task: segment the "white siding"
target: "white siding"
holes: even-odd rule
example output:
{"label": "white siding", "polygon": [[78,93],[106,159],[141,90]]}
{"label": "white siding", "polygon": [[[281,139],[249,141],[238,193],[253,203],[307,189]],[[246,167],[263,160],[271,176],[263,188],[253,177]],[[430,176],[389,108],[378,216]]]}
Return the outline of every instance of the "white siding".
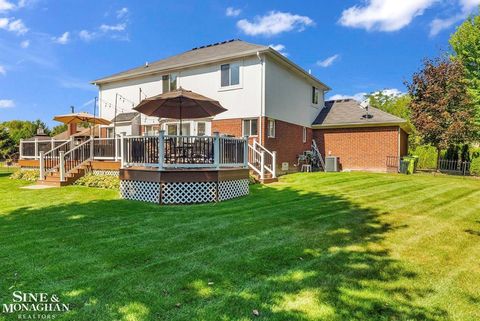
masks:
{"label": "white siding", "polygon": [[[241,63],[240,74],[240,85],[230,89],[220,88],[220,63],[183,70],[178,72],[177,87],[181,86],[185,89],[191,90],[213,99],[218,100],[228,111],[218,115],[213,119],[243,118],[246,117],[256,117],[260,116],[261,107],[261,66],[256,56],[248,59],[231,61]],[[128,100],[119,99],[117,103],[117,113],[128,112],[132,110],[132,105],[131,101],[136,105],[140,101],[139,90],[140,86],[143,92],[150,97],[162,93],[162,74],[144,77],[133,80],[129,80],[107,84],[101,86],[99,95],[100,101],[100,116],[109,120],[114,118],[114,114],[115,94],[118,93]],[[141,124],[158,124],[158,119],[149,117],[142,116]]]}
{"label": "white siding", "polygon": [[320,92],[318,105],[312,105],[312,88],[315,84],[291,71],[290,71],[267,56],[265,64],[265,116],[303,126],[310,127],[320,111],[324,106],[324,98],[322,93],[322,89],[318,88]]}

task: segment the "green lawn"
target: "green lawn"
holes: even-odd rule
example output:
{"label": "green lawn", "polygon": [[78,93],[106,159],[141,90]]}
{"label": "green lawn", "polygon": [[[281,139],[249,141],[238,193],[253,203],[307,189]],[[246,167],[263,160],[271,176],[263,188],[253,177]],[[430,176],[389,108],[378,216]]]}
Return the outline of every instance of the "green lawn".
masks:
{"label": "green lawn", "polygon": [[[12,301],[12,290],[57,293],[62,301],[71,304],[71,312],[58,316],[57,320],[93,321],[110,320],[391,320],[480,320],[480,180],[456,177],[410,176],[356,173],[314,173],[289,175],[272,185],[251,187],[251,194],[247,197],[222,203],[192,206],[160,206],[118,199],[118,192],[79,187],[33,190],[18,189],[26,183],[9,180],[4,174],[0,179],[0,304]],[[14,320],[17,316],[0,314],[0,320]],[[251,314],[256,308],[260,316]]]}

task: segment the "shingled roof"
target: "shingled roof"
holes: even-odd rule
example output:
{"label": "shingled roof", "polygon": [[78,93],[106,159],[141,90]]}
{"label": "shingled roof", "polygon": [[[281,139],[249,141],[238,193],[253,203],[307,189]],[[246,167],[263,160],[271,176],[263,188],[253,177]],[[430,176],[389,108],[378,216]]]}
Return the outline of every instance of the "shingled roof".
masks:
{"label": "shingled roof", "polygon": [[123,122],[127,122],[131,121],[141,113],[135,112],[129,112],[127,113],[122,113],[117,115],[112,121],[114,123]]}
{"label": "shingled roof", "polygon": [[366,108],[362,107],[359,102],[353,99],[345,99],[341,100],[325,101],[325,108],[323,108],[313,123],[313,128],[331,127],[329,128],[340,127],[356,127],[380,125],[406,125],[406,120],[373,107],[369,107],[367,112]]}
{"label": "shingled roof", "polygon": [[249,43],[238,39],[234,39],[195,48],[180,54],[163,59],[134,68],[92,81],[92,84],[99,85],[116,81],[130,79],[148,75],[174,71],[179,69],[226,60],[241,58],[258,53],[266,53],[288,65],[305,77],[310,79],[329,91],[329,87],[284,56],[275,50],[267,46]]}

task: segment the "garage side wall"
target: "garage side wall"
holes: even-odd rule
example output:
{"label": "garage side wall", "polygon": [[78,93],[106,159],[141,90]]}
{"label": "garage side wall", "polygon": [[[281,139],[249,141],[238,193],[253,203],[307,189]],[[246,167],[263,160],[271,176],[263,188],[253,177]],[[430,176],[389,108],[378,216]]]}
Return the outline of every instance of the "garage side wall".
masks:
{"label": "garage side wall", "polygon": [[387,171],[387,157],[392,156],[397,157],[399,152],[399,132],[398,127],[372,127],[368,128],[349,128],[327,129],[313,129],[313,136],[316,141],[321,153],[325,156],[338,156],[341,170],[359,170],[378,171],[383,172]]}

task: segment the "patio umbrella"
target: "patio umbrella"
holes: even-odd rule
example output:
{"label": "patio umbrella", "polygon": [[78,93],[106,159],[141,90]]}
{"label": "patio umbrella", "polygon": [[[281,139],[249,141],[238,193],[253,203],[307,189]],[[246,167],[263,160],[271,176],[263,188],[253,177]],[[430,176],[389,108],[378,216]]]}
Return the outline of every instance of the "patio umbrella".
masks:
{"label": "patio umbrella", "polygon": [[53,119],[68,125],[69,124],[76,124],[85,122],[93,124],[108,125],[112,122],[108,120],[103,118],[96,117],[93,115],[88,113],[82,112],[78,113],[75,113],[55,116]]}
{"label": "patio umbrella", "polygon": [[162,118],[179,119],[180,121],[180,135],[182,135],[182,119],[186,118],[189,119],[211,117],[223,112],[227,110],[217,101],[194,92],[180,88],[179,89],[148,98],[143,100],[133,109],[145,115]]}

